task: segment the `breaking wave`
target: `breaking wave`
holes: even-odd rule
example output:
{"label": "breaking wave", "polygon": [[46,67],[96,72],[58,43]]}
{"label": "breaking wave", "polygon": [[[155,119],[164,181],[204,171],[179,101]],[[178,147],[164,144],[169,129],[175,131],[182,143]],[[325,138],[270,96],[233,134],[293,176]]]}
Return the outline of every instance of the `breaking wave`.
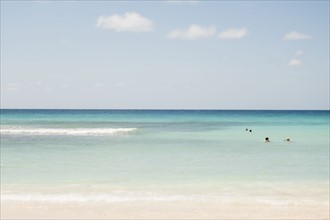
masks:
{"label": "breaking wave", "polygon": [[12,135],[56,135],[67,136],[65,135],[72,136],[100,136],[117,135],[126,134],[134,131],[138,129],[136,128],[64,128],[12,128],[1,128],[1,134]]}

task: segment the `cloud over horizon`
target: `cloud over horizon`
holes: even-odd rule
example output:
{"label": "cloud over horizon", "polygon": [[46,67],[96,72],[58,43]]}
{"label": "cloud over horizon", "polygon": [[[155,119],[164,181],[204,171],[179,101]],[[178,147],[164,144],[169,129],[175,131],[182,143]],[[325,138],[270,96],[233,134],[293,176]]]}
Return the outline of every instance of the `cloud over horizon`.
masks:
{"label": "cloud over horizon", "polygon": [[150,20],[146,18],[135,12],[128,12],[123,15],[113,14],[115,15],[107,16],[101,16],[98,18],[96,26],[100,28],[107,29],[111,29],[117,32],[129,31],[130,32],[149,32],[153,30],[153,22]]}
{"label": "cloud over horizon", "polygon": [[215,27],[204,27],[194,24],[192,25],[191,25],[186,29],[176,29],[171,31],[167,36],[168,38],[173,39],[184,39],[193,40],[201,38],[207,38],[213,36],[216,32],[216,31]]}
{"label": "cloud over horizon", "polygon": [[290,32],[285,34],[282,39],[285,40],[304,40],[311,39],[312,37],[311,35],[300,33],[296,31],[295,32],[294,30]]}
{"label": "cloud over horizon", "polygon": [[303,62],[301,60],[294,58],[290,60],[288,64],[290,66],[299,66],[303,65]]}
{"label": "cloud over horizon", "polygon": [[235,28],[229,29],[225,31],[219,33],[218,38],[221,39],[225,40],[226,39],[240,39],[244,37],[248,34],[248,31],[246,27],[242,27],[244,28]]}

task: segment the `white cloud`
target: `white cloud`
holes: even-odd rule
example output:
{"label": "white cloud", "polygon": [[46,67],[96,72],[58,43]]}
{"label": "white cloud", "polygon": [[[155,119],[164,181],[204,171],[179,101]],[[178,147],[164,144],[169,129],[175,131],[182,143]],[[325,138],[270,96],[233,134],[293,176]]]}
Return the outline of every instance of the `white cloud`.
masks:
{"label": "white cloud", "polygon": [[298,31],[292,31],[284,35],[282,39],[285,40],[305,40],[313,38],[311,37],[313,36],[309,35],[297,32]]}
{"label": "white cloud", "polygon": [[135,12],[128,12],[123,15],[122,16],[117,14],[116,14],[109,16],[100,16],[98,19],[96,26],[100,28],[106,29],[110,29],[114,30],[118,32],[126,31],[135,32],[148,32],[153,30],[153,22],[150,20],[146,18]]}
{"label": "white cloud", "polygon": [[248,31],[246,27],[242,27],[244,28],[234,29],[236,28],[229,29],[225,31],[219,33],[218,37],[221,39],[240,39],[244,37],[248,34]]}
{"label": "white cloud", "polygon": [[297,50],[295,53],[296,56],[299,56],[303,54],[303,50]]}
{"label": "white cloud", "polygon": [[288,63],[287,65],[290,66],[299,66],[303,65],[303,62],[300,60],[296,58],[300,56],[304,53],[303,50],[300,49],[296,51],[295,54],[295,58],[291,59]]}
{"label": "white cloud", "polygon": [[291,60],[290,61],[288,64],[290,66],[300,66],[304,63],[302,61],[295,58]]}
{"label": "white cloud", "polygon": [[198,25],[192,24],[194,25],[190,25],[187,29],[176,29],[170,32],[167,36],[168,38],[175,39],[185,39],[194,40],[200,38],[205,38],[210,37],[214,35],[216,31],[215,27],[202,27]]}

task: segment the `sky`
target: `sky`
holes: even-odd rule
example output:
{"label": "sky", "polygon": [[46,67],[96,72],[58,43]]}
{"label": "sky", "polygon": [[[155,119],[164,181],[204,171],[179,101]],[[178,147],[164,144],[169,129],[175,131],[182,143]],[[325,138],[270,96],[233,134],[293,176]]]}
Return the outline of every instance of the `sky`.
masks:
{"label": "sky", "polygon": [[112,109],[329,109],[329,1],[7,1],[1,0],[1,108]]}

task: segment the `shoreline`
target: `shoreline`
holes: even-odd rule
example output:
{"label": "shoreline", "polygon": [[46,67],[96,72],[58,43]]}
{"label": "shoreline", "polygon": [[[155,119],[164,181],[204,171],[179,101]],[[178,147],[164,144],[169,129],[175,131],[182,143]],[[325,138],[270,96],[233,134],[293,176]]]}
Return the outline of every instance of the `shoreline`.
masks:
{"label": "shoreline", "polygon": [[262,203],[252,203],[241,201],[224,203],[213,201],[214,202],[206,201],[151,201],[141,201],[137,202],[81,202],[54,203],[44,202],[4,202],[1,206],[1,218],[6,219],[329,219],[329,207],[327,204],[319,205],[298,205],[294,204],[284,205],[269,205]]}
{"label": "shoreline", "polygon": [[242,188],[233,187],[229,189],[222,185],[217,189],[192,190],[184,191],[180,188],[168,190],[155,189],[143,190],[112,189],[100,187],[88,188],[84,189],[73,187],[62,189],[28,189],[23,190],[7,189],[1,192],[1,219],[7,219],[329,219],[329,189],[323,185],[323,187],[311,187],[295,186],[279,188],[279,184],[272,189],[268,187],[262,188],[257,185],[253,187],[242,186]]}

